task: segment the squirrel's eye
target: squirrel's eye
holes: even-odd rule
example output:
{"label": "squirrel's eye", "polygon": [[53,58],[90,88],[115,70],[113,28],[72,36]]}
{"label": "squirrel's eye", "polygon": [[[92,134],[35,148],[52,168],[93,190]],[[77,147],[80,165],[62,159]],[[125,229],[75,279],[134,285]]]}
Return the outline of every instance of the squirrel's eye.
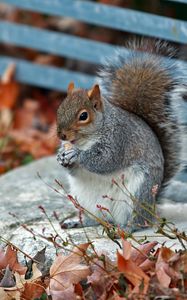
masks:
{"label": "squirrel's eye", "polygon": [[88,113],[85,111],[81,113],[79,117],[79,120],[82,121],[86,121],[88,117]]}

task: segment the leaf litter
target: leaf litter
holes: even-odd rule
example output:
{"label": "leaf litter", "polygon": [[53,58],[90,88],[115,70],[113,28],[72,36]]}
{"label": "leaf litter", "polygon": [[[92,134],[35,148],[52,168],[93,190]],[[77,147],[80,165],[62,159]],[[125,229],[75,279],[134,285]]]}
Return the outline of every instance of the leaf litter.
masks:
{"label": "leaf litter", "polygon": [[38,252],[33,259],[32,264],[24,266],[18,262],[17,251],[13,246],[9,245],[4,249],[0,249],[0,300],[6,300],[13,299],[20,300],[53,299],[51,300],[72,299],[86,299],[90,300],[94,299],[105,300],[109,299],[113,300],[124,299],[171,299],[169,298],[163,298],[172,296],[175,300],[187,299],[187,255],[186,251],[175,252],[168,248],[157,244],[157,242],[147,242],[135,247],[128,241],[121,238],[122,250],[118,250],[116,254],[116,260],[111,261],[106,253],[98,253],[91,251],[90,243],[81,244],[74,247],[68,255],[62,252],[57,255],[47,273],[42,273],[39,269],[39,265],[45,265],[45,248]]}
{"label": "leaf litter", "polygon": [[55,152],[58,145],[58,141],[56,135],[56,112],[59,101],[59,94],[50,92],[44,96],[44,93],[38,89],[33,89],[32,94],[29,89],[29,97],[24,91],[28,89],[14,80],[14,74],[16,71],[16,65],[10,64],[5,71],[0,80],[0,174],[4,173],[10,169],[14,168],[20,165],[31,161],[35,159],[53,154]]}

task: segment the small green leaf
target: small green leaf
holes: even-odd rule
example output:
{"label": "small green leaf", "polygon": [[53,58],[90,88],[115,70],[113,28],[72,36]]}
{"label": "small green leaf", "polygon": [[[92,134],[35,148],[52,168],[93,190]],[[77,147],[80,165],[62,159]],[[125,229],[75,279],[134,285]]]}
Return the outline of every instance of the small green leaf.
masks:
{"label": "small green leaf", "polygon": [[24,165],[29,163],[33,161],[33,156],[29,154],[27,155],[23,158],[22,163]]}

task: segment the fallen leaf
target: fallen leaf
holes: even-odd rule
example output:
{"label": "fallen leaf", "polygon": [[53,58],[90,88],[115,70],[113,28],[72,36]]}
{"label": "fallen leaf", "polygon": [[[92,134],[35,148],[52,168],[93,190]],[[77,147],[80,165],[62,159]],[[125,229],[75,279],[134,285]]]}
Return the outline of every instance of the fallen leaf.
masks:
{"label": "fallen leaf", "polygon": [[78,246],[74,248],[72,253],[70,255],[66,256],[59,254],[56,258],[50,269],[50,276],[49,293],[54,295],[56,292],[65,290],[71,286],[73,284],[78,283],[82,280],[86,278],[90,273],[90,271],[89,267],[81,263],[84,253],[89,245],[89,243],[85,244],[83,244]]}
{"label": "fallen leaf", "polygon": [[71,285],[67,288],[63,290],[50,290],[50,295],[52,296],[52,300],[63,300],[61,299],[70,300],[77,300],[77,296],[74,290],[74,288],[73,284],[69,284]]}
{"label": "fallen leaf", "polygon": [[[10,130],[9,135],[16,143],[19,146],[20,150],[26,153],[30,153],[34,158],[38,158],[49,155],[55,152],[55,150],[57,146],[57,139],[55,135],[54,137],[54,131],[50,131],[46,133],[36,129],[28,128]],[[54,126],[51,127],[54,128]]]}
{"label": "fallen leaf", "polygon": [[169,262],[175,255],[175,253],[170,249],[165,247],[161,247],[158,251],[158,256],[155,267],[156,273],[158,280],[162,286],[166,288],[169,287],[170,284],[172,279],[174,280],[178,279],[182,278],[181,277],[180,273],[176,271],[170,267]]}
{"label": "fallen leaf", "polygon": [[132,254],[132,247],[131,243],[124,239],[122,239],[123,254],[123,257],[127,260],[128,258],[129,260]]}
{"label": "fallen leaf", "polygon": [[8,300],[11,298],[8,298],[6,293],[2,287],[0,287],[0,299],[3,300]]}
{"label": "fallen leaf", "polygon": [[31,275],[33,271],[33,267],[34,261],[38,263],[36,263],[37,268],[41,272],[45,270],[45,266],[46,256],[45,254],[46,248],[45,246],[42,250],[38,251],[34,257],[33,258],[33,259],[28,261],[27,264],[27,271],[25,275],[26,278],[30,278],[30,273]]}
{"label": "fallen leaf", "polygon": [[1,300],[14,300],[12,299],[19,300],[35,300],[37,296],[41,296],[45,291],[45,284],[42,283],[40,279],[42,274],[41,273],[37,268],[36,264],[34,262],[32,271],[33,275],[29,280],[25,280],[25,276],[20,274],[16,272],[14,273],[16,284],[14,287],[6,288],[0,288],[0,296],[2,293],[2,298],[0,297]]}
{"label": "fallen leaf", "polygon": [[37,116],[40,106],[39,108],[39,104],[36,100],[32,99],[25,99],[25,100],[22,107],[17,109],[16,110],[14,116],[14,129],[24,129],[34,128],[35,122],[37,122]]}
{"label": "fallen leaf", "polygon": [[114,273],[115,275],[116,268],[114,268],[114,264],[110,261],[108,257],[105,256],[105,263],[97,258],[93,260],[90,267],[91,269],[91,275],[87,277],[87,283],[90,283],[93,289],[94,293],[98,300],[99,299],[105,299],[110,290],[114,283],[117,279],[114,275],[112,277],[111,274]]}
{"label": "fallen leaf", "polygon": [[24,289],[20,294],[20,300],[36,300],[36,298],[40,298],[45,292],[45,290],[44,286],[43,286],[41,281],[37,281],[33,282],[26,282],[24,285]]}
{"label": "fallen leaf", "polygon": [[140,245],[139,245],[137,249],[133,248],[131,254],[131,258],[137,265],[141,265],[142,263],[148,259],[148,255],[149,255],[151,250],[159,243],[155,241],[147,243]]}
{"label": "fallen leaf", "polygon": [[7,68],[1,78],[1,82],[4,84],[6,84],[12,81],[13,79],[13,77],[15,73],[16,66],[13,62],[12,64],[9,64]]}
{"label": "fallen leaf", "polygon": [[12,124],[13,115],[11,110],[9,108],[5,108],[1,110],[0,111],[0,128],[1,130],[0,135],[7,134],[7,132],[10,128]]}
{"label": "fallen leaf", "polygon": [[15,104],[17,100],[20,90],[20,86],[17,82],[13,81],[13,77],[15,70],[15,65],[11,64],[12,65],[9,65],[2,77],[0,83],[0,110],[6,108],[12,108]]}
{"label": "fallen leaf", "polygon": [[10,269],[20,274],[20,275],[24,275],[26,272],[27,268],[22,266],[23,265],[19,264],[17,256],[17,250],[15,250],[12,246],[8,245],[6,250],[6,254],[3,250],[0,250],[0,269],[5,269],[9,264]]}
{"label": "fallen leaf", "polygon": [[118,270],[124,274],[124,275],[134,287],[134,292],[139,292],[140,290],[141,285],[142,287],[142,291],[140,291],[144,294],[146,294],[147,290],[148,290],[149,278],[140,267],[135,264],[131,259],[127,259],[127,261],[123,256],[123,255],[118,252],[117,253],[117,262]]}
{"label": "fallen leaf", "polygon": [[127,300],[127,298],[121,297],[118,295],[116,291],[113,291],[113,298],[111,299],[116,300]]}
{"label": "fallen leaf", "polygon": [[152,272],[150,271],[154,270],[155,266],[155,261],[148,259],[147,258],[144,262],[139,265],[141,269],[145,272],[149,272],[147,271]]}
{"label": "fallen leaf", "polygon": [[83,298],[83,289],[80,283],[76,283],[78,284],[74,284],[74,290],[77,295]]}
{"label": "fallen leaf", "polygon": [[0,283],[0,287],[12,287],[16,285],[16,284],[13,273],[9,268],[9,265],[7,265],[4,276],[3,277]]}
{"label": "fallen leaf", "polygon": [[10,291],[1,287],[0,288],[0,299],[3,300],[20,300],[20,292],[18,290]]}
{"label": "fallen leaf", "polygon": [[139,245],[138,248],[136,248],[132,247],[131,243],[126,240],[123,237],[122,240],[123,256],[125,259],[129,259],[131,260],[138,266],[140,266],[143,271],[151,270],[155,265],[155,261],[149,259],[150,252],[157,244],[157,242],[155,241]]}

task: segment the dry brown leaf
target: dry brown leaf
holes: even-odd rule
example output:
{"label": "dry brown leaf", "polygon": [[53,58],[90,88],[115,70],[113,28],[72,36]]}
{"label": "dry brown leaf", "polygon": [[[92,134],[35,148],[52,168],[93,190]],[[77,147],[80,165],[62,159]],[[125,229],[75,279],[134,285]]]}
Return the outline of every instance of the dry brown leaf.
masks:
{"label": "dry brown leaf", "polygon": [[20,275],[24,275],[26,272],[27,268],[22,266],[23,265],[19,264],[17,256],[17,250],[16,250],[12,247],[9,245],[8,245],[6,250],[6,254],[3,250],[0,250],[0,270],[3,269],[5,269],[9,264],[10,269],[20,274]]}
{"label": "dry brown leaf", "polygon": [[[134,292],[141,292],[144,294],[147,292],[149,283],[149,278],[142,269],[138,266],[130,259],[126,260],[118,251],[117,254],[117,264],[119,271],[123,273],[124,275],[134,287]],[[140,286],[142,286],[142,290],[140,290]]]}
{"label": "dry brown leaf", "polygon": [[74,285],[74,290],[77,296],[81,297],[81,299],[84,298],[82,285],[79,283],[75,284]]}
{"label": "dry brown leaf", "polygon": [[21,151],[25,152],[26,153],[30,153],[34,158],[38,158],[52,154],[55,150],[57,145],[57,141],[56,138],[52,137],[50,133],[44,133],[38,130],[34,129],[24,129],[22,130],[12,130],[9,132],[9,136],[14,139],[17,145],[19,145]]}
{"label": "dry brown leaf", "polygon": [[1,78],[1,82],[4,84],[10,83],[13,79],[15,72],[16,66],[13,62],[12,64],[9,64],[7,68]]}
{"label": "dry brown leaf", "polygon": [[87,277],[87,282],[90,283],[93,289],[95,296],[99,299],[103,297],[105,298],[113,285],[117,278],[115,276],[111,276],[113,270],[114,272],[114,267],[113,263],[109,260],[109,258],[105,256],[105,265],[103,261],[96,259],[93,260],[91,266],[91,275]]}
{"label": "dry brown leaf", "polygon": [[169,264],[176,255],[171,249],[165,247],[161,247],[158,251],[158,256],[155,267],[156,273],[158,280],[163,287],[168,288],[172,280],[176,281],[177,280],[181,278],[181,274],[173,268]]}
{"label": "dry brown leaf", "polygon": [[[34,158],[38,158],[52,154],[55,150],[57,146],[57,140],[55,127],[56,127],[54,123],[48,128],[46,121],[42,119],[42,115],[39,115],[39,111],[40,107],[39,103],[35,100],[31,99],[25,99],[23,107],[16,110],[14,116],[14,124],[13,129],[9,131],[9,136],[16,144],[23,153],[30,153]],[[41,128],[49,129],[48,132],[41,131]]]}
{"label": "dry brown leaf", "polygon": [[8,300],[11,298],[8,298],[6,293],[2,287],[0,287],[0,299],[3,300]]}
{"label": "dry brown leaf", "polygon": [[163,287],[168,288],[171,281],[171,277],[168,274],[168,267],[169,269],[168,261],[173,255],[174,254],[173,251],[168,248],[164,247],[163,247],[158,250],[158,257],[156,263],[155,269],[157,277],[157,278],[159,282]]}
{"label": "dry brown leaf", "polygon": [[51,294],[53,300],[63,300],[61,299],[70,300],[77,300],[77,296],[74,290],[74,287],[72,283],[69,287],[63,290],[50,290],[50,294]]}
{"label": "dry brown leaf", "polygon": [[129,259],[134,262],[137,266],[140,266],[143,271],[145,271],[152,270],[155,265],[155,263],[154,261],[149,259],[148,257],[150,253],[150,252],[157,244],[157,242],[156,241],[143,244],[138,246],[138,248],[136,248],[132,247],[131,243],[126,240],[125,241],[122,237],[123,256],[125,259]]}
{"label": "dry brown leaf", "polygon": [[0,288],[0,299],[3,300],[20,300],[20,292],[18,290],[10,291],[1,287]]}
{"label": "dry brown leaf", "polygon": [[131,243],[124,239],[122,239],[123,254],[123,257],[127,260],[128,258],[129,260],[132,254],[132,247]]}
{"label": "dry brown leaf", "polygon": [[45,289],[42,282],[37,280],[34,282],[26,282],[24,285],[24,289],[21,293],[20,296],[20,300],[36,300],[34,299],[39,298],[45,293]]}
{"label": "dry brown leaf", "polygon": [[170,276],[167,273],[165,269],[166,269],[166,267],[165,263],[162,263],[161,265],[160,263],[156,269],[157,279],[158,277],[159,282],[162,286],[167,288],[168,287],[169,287],[171,280]]}
{"label": "dry brown leaf", "polygon": [[65,290],[71,286],[71,285],[79,282],[84,279],[90,274],[90,270],[89,267],[81,263],[83,256],[83,254],[87,248],[89,244],[90,243],[86,243],[74,248],[73,252],[69,255],[65,256],[61,254],[57,256],[53,264],[50,269],[50,276],[49,293],[54,295],[56,292]]}
{"label": "dry brown leaf", "polygon": [[[36,297],[33,296],[40,294],[41,296],[45,291],[44,286],[43,288],[42,283],[40,280],[42,274],[41,273],[37,268],[36,264],[34,262],[32,270],[33,275],[31,279],[27,280],[25,280],[25,276],[15,272],[14,277],[15,275],[16,284],[14,287],[8,288],[0,288],[0,294],[4,295],[5,298],[0,299],[7,300],[13,299],[18,300],[23,300],[21,299],[28,300],[34,300]],[[21,295],[27,296],[27,298],[21,298],[20,299]],[[29,292],[31,293],[29,297]],[[27,290],[28,287],[28,292]]]}
{"label": "dry brown leaf", "polygon": [[142,265],[143,263],[144,262],[148,260],[148,258],[147,258],[150,253],[150,251],[159,243],[155,241],[152,242],[146,243],[138,246],[138,249],[133,248],[131,254],[131,259],[138,265]]}
{"label": "dry brown leaf", "polygon": [[144,272],[148,272],[149,270],[149,273],[154,270],[155,266],[155,261],[148,259],[147,258],[144,262],[139,265],[139,266]]}
{"label": "dry brown leaf", "polygon": [[0,175],[6,172],[6,165],[4,162],[4,164],[0,162]]}
{"label": "dry brown leaf", "polygon": [[36,122],[37,116],[39,109],[39,104],[36,100],[30,99],[25,99],[23,106],[23,107],[16,109],[14,116],[14,129],[25,129],[34,128],[34,123]]}
{"label": "dry brown leaf", "polygon": [[9,265],[7,265],[4,275],[0,283],[0,286],[5,288],[6,287],[12,287],[16,285],[16,283],[14,277],[13,270],[12,272],[9,268]]}
{"label": "dry brown leaf", "polygon": [[10,64],[3,75],[0,82],[0,110],[6,108],[12,108],[16,102],[20,91],[20,86],[17,82],[13,81],[13,77],[15,70],[15,66],[14,64]]}
{"label": "dry brown leaf", "polygon": [[127,300],[127,298],[121,297],[118,295],[116,291],[113,291],[113,296],[112,300]]}
{"label": "dry brown leaf", "polygon": [[0,110],[6,108],[12,108],[15,104],[17,100],[20,90],[18,83],[14,82],[6,83],[8,84],[2,84],[0,81]]}
{"label": "dry brown leaf", "polygon": [[6,135],[8,131],[12,124],[13,115],[12,111],[8,108],[3,108],[5,109],[0,110],[0,135]]}

